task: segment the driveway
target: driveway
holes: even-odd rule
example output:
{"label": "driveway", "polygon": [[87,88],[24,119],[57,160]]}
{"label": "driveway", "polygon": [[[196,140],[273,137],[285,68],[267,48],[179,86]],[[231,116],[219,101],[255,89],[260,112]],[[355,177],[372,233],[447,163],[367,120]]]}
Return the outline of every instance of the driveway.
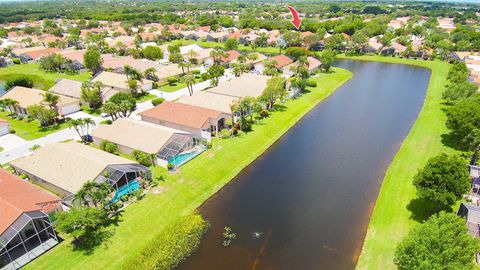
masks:
{"label": "driveway", "polygon": [[24,144],[28,142],[27,141],[14,134],[7,134],[5,135],[0,137],[0,147],[1,147],[5,150],[3,151],[15,148]]}

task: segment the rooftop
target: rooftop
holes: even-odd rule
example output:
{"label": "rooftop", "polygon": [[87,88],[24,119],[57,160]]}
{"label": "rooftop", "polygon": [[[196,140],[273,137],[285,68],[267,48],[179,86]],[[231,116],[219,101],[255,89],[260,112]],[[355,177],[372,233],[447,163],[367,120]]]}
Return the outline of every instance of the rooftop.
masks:
{"label": "rooftop", "polygon": [[203,128],[206,126],[209,119],[216,119],[220,117],[221,113],[220,111],[213,110],[187,104],[168,102],[170,101],[165,101],[157,106],[153,108],[140,113],[142,117],[147,117],[159,120],[178,124],[184,126],[198,129]]}
{"label": "rooftop", "polygon": [[71,193],[75,193],[80,190],[83,184],[88,181],[93,180],[109,165],[122,164],[131,164],[135,162],[103,151],[95,148],[72,141],[73,142],[55,143],[46,145],[36,150],[31,154],[13,161],[10,164],[15,167],[25,171],[61,188]]}
{"label": "rooftop", "polygon": [[257,98],[262,95],[267,83],[269,76],[250,74],[252,73],[245,73],[239,77],[235,77],[228,81],[220,84],[216,87],[206,90],[207,92],[225,95],[233,97],[246,97],[248,96]]}
{"label": "rooftop", "polygon": [[61,199],[58,197],[45,191],[10,173],[4,169],[0,167],[0,211],[1,215],[0,222],[0,235],[24,212],[37,211],[41,211],[48,212],[54,205],[54,207],[61,203]]}
{"label": "rooftop", "polygon": [[[18,101],[18,105],[21,107],[26,108],[29,106],[43,103],[43,95],[47,92],[39,89],[16,86],[10,90],[4,95],[0,99],[4,99],[9,98]],[[58,103],[59,106],[65,105],[67,104],[78,103],[78,99],[73,98],[61,95],[60,95],[60,100]]]}

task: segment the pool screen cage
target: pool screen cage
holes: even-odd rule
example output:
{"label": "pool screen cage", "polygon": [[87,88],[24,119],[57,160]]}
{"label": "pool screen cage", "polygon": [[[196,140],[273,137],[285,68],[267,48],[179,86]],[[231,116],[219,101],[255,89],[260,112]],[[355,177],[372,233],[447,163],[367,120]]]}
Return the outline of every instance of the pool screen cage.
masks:
{"label": "pool screen cage", "polygon": [[6,269],[18,269],[42,253],[47,251],[51,246],[58,243],[57,237],[52,227],[49,217],[44,213],[40,211],[33,211],[31,212],[25,212],[4,232],[0,236],[0,268],[7,266]]}
{"label": "pool screen cage", "polygon": [[124,164],[110,165],[105,169],[103,173],[94,180],[99,183],[106,182],[110,183],[116,190],[132,181],[137,180],[140,178],[146,181],[150,182],[152,179],[151,171],[145,166],[138,164],[131,163],[133,164]]}
{"label": "pool screen cage", "polygon": [[157,157],[163,160],[167,161],[182,152],[189,149],[194,146],[199,142],[199,140],[190,136],[185,135],[181,134],[176,134],[172,136],[157,154]]}

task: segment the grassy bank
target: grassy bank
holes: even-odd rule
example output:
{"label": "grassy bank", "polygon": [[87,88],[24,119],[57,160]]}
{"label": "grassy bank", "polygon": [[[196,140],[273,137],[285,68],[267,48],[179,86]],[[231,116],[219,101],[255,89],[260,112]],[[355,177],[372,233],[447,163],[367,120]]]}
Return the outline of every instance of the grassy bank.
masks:
{"label": "grassy bank", "polygon": [[128,207],[112,224],[108,229],[111,233],[105,233],[103,241],[84,248],[80,250],[73,250],[68,238],[58,246],[44,255],[27,265],[26,269],[85,269],[120,269],[125,263],[142,254],[143,249],[147,247],[148,243],[184,216],[192,213],[206,200],[227,183],[244,168],[259,156],[302,117],[317,104],[331,94],[337,88],[353,75],[347,70],[335,68],[333,73],[320,75],[314,78],[318,83],[317,87],[311,89],[299,99],[287,101],[267,118],[260,121],[253,126],[253,131],[230,139],[214,139],[213,148],[208,150],[198,157],[180,168],[180,172],[174,174],[166,173],[164,169],[155,168],[155,176],[163,176],[162,183],[143,199]]}
{"label": "grassy bank", "polygon": [[14,78],[20,76],[26,76],[33,80],[35,88],[46,90],[53,86],[55,81],[60,78],[65,78],[73,80],[81,81],[85,81],[91,78],[91,73],[87,72],[79,74],[69,75],[61,73],[51,72],[47,72],[40,69],[38,64],[23,64],[19,65],[14,65],[4,68],[0,68],[0,81],[6,81],[11,78]]}
{"label": "grassy bank", "polygon": [[388,57],[372,56],[353,57],[353,59],[413,65],[429,68],[432,72],[428,89],[426,101],[418,118],[391,164],[386,174],[371,218],[363,248],[358,264],[356,269],[397,269],[393,263],[393,256],[397,244],[406,234],[413,224],[423,221],[428,215],[427,204],[416,199],[415,189],[412,183],[413,177],[421,167],[423,167],[428,159],[442,152],[449,152],[456,151],[449,147],[448,132],[445,124],[446,120],[445,107],[442,100],[442,95],[446,83],[446,79],[450,64],[438,61],[412,60]]}

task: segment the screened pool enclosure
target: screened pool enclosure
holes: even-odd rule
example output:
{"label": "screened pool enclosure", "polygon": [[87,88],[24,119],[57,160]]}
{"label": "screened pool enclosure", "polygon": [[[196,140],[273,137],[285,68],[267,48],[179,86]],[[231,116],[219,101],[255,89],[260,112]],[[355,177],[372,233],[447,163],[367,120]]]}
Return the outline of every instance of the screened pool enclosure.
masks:
{"label": "screened pool enclosure", "polygon": [[40,211],[25,212],[4,232],[0,236],[0,269],[5,270],[18,269],[59,243],[57,237],[51,225],[49,217],[44,213]]}
{"label": "screened pool enclosure", "polygon": [[182,134],[174,134],[169,140],[160,150],[157,154],[158,158],[167,162],[177,167],[182,165],[201,153],[206,149],[206,141],[198,138]]}
{"label": "screened pool enclosure", "polygon": [[138,190],[140,186],[139,183],[143,181],[151,182],[152,178],[151,171],[146,167],[142,165],[133,163],[131,164],[125,164],[111,165],[107,166],[103,173],[94,180],[99,183],[107,182],[112,186],[115,191],[114,202],[118,199],[134,191]]}

